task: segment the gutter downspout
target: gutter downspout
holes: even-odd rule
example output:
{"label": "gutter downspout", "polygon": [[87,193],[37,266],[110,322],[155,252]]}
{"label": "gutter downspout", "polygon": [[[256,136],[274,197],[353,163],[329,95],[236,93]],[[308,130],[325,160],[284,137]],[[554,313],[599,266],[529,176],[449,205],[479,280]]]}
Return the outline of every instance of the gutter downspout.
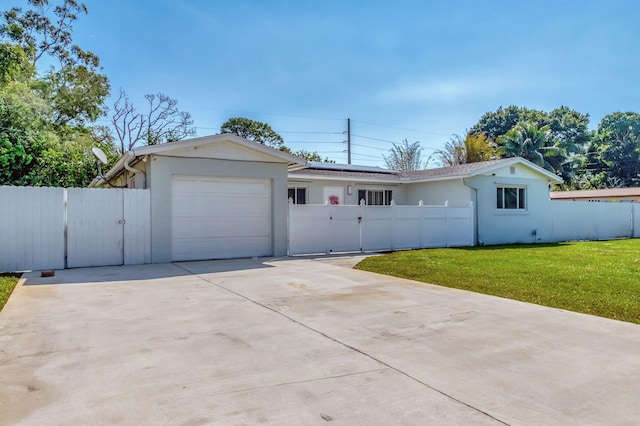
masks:
{"label": "gutter downspout", "polygon": [[479,235],[478,208],[479,210],[478,201],[478,189],[475,187],[467,183],[466,178],[462,178],[462,183],[466,186],[474,191],[475,195],[474,212],[475,230],[475,245],[483,245],[479,239]]}
{"label": "gutter downspout", "polygon": [[134,174],[139,173],[142,175],[143,181],[143,189],[146,189],[147,185],[146,184],[146,174],[143,170],[135,168],[129,165],[129,162],[136,158],[135,153],[132,151],[128,151],[128,157],[126,161],[124,163],[124,168],[128,171],[134,173]]}

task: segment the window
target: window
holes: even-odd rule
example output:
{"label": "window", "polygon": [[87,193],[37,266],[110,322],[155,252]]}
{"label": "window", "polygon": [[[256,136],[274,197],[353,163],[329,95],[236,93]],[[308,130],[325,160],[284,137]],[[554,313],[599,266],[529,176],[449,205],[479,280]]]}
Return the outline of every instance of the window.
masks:
{"label": "window", "polygon": [[508,187],[497,187],[497,209],[518,209],[522,210],[526,209],[526,188]]}
{"label": "window", "polygon": [[292,199],[294,204],[306,204],[306,188],[304,187],[294,187],[292,188],[288,188],[288,199]]}
{"label": "window", "polygon": [[392,190],[358,190],[358,198],[359,202],[364,199],[366,205],[379,205],[377,206],[386,205],[390,205],[392,198]]}

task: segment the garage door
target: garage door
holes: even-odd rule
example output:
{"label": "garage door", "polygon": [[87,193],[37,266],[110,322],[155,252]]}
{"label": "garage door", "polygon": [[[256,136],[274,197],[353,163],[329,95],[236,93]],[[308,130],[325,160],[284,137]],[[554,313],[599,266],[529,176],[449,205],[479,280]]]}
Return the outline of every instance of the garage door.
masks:
{"label": "garage door", "polygon": [[271,181],[266,179],[219,178],[184,176],[174,176],[172,182],[172,258],[177,261],[263,256],[271,256]]}

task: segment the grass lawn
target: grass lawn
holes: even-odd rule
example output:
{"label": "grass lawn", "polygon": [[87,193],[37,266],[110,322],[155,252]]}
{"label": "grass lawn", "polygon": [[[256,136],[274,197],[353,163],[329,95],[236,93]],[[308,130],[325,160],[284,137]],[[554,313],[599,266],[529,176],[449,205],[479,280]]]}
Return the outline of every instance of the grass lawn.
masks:
{"label": "grass lawn", "polygon": [[0,275],[0,311],[2,310],[18,281],[18,278],[14,276],[6,276]]}
{"label": "grass lawn", "polygon": [[358,269],[401,277],[423,282],[472,291],[640,324],[640,239],[625,240],[529,245],[498,246],[401,251],[385,255],[366,258],[357,265]]}

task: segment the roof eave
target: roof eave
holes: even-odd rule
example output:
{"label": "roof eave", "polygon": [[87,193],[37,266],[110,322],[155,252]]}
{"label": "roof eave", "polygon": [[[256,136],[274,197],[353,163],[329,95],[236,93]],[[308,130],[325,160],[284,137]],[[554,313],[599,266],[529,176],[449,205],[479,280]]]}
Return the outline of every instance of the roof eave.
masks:
{"label": "roof eave", "polygon": [[313,180],[336,181],[363,182],[370,183],[389,184],[393,184],[404,183],[399,179],[380,179],[369,177],[343,176],[324,176],[304,174],[289,173],[288,178],[290,180]]}

